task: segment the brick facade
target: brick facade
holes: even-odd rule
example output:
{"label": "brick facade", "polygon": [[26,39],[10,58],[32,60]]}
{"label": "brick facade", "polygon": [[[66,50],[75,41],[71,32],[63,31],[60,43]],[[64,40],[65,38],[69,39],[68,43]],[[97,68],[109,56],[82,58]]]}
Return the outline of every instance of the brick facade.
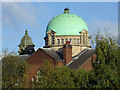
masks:
{"label": "brick facade", "polygon": [[60,61],[58,61],[57,64],[57,66],[62,67],[64,66],[64,62]]}
{"label": "brick facade", "polygon": [[45,61],[47,61],[47,60],[51,63],[54,68],[56,64],[56,61],[51,57],[45,53],[40,49],[38,49],[32,56],[27,59],[27,62],[29,65],[28,71],[26,72],[28,76],[28,79],[31,81],[34,76],[36,79],[36,74],[37,72],[40,68],[41,67],[44,65]]}
{"label": "brick facade", "polygon": [[[47,61],[52,64],[53,68],[55,68],[55,66],[59,66],[62,67],[66,65],[70,62],[72,61],[72,48],[71,44],[69,48],[69,45],[65,46],[63,46],[63,60],[65,60],[65,62],[61,61],[57,61],[52,57],[46,53],[41,49],[38,49],[33,55],[29,57],[26,61],[29,66],[28,71],[26,71],[26,73],[28,77],[27,79],[26,77],[26,81],[28,79],[30,81],[32,81],[32,78],[36,78],[34,79],[38,78],[36,76],[38,70],[44,65],[45,61]],[[88,71],[92,70],[92,62],[91,64],[92,60],[96,60],[97,56],[95,53],[94,55],[87,60],[86,61],[86,62],[82,64],[79,68],[80,69],[86,70]]]}
{"label": "brick facade", "polygon": [[70,62],[72,61],[72,46],[71,46],[69,41],[67,41],[65,45],[63,47],[63,60],[65,60],[65,65],[66,65]]}
{"label": "brick facade", "polygon": [[88,71],[92,70],[92,59],[93,61],[97,59],[97,54],[95,54],[87,60],[83,65],[81,65],[79,69],[85,70]]}

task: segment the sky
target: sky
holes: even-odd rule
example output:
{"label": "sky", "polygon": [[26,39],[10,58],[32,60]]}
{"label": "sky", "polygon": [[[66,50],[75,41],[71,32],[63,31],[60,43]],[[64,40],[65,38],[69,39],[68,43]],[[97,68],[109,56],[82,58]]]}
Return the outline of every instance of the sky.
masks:
{"label": "sky", "polygon": [[[94,36],[97,32],[98,28],[103,35],[106,32],[110,32],[113,37],[113,38],[117,39],[118,37],[118,2],[3,2],[2,5],[2,49],[8,49],[8,51],[13,51],[17,52],[19,48],[18,47],[22,38],[25,34],[25,30],[26,28],[28,29],[28,33],[32,40],[35,45],[35,50],[37,50],[39,48],[44,46],[44,40],[46,29],[47,26],[51,19],[56,16],[64,12],[64,8],[69,8],[71,13],[75,14],[81,17],[86,23],[88,27],[89,35],[93,35]],[[0,35],[1,37],[1,33]]]}

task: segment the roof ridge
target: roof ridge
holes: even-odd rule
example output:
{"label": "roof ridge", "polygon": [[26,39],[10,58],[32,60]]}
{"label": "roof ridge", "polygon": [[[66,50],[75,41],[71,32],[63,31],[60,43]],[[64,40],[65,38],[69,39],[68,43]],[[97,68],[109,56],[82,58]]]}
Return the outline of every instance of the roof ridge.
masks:
{"label": "roof ridge", "polygon": [[75,60],[74,60],[67,65],[71,68],[75,68],[76,69],[82,65],[84,63],[92,56],[95,54],[95,49],[87,49],[87,51],[80,56]]}

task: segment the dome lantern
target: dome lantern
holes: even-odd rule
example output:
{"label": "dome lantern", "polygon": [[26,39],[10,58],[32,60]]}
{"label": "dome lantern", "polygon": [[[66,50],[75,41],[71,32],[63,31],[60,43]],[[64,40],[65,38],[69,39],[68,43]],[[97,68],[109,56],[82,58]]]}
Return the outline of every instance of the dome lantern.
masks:
{"label": "dome lantern", "polygon": [[68,8],[65,8],[64,11],[64,13],[70,13]]}

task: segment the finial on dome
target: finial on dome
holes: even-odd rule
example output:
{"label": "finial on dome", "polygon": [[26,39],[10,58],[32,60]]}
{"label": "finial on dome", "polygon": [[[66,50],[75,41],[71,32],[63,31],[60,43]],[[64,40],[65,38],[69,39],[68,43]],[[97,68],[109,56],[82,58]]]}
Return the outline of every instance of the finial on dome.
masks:
{"label": "finial on dome", "polygon": [[70,13],[68,8],[65,8],[64,11],[64,13]]}
{"label": "finial on dome", "polygon": [[28,35],[28,32],[26,28],[25,33],[25,35]]}

